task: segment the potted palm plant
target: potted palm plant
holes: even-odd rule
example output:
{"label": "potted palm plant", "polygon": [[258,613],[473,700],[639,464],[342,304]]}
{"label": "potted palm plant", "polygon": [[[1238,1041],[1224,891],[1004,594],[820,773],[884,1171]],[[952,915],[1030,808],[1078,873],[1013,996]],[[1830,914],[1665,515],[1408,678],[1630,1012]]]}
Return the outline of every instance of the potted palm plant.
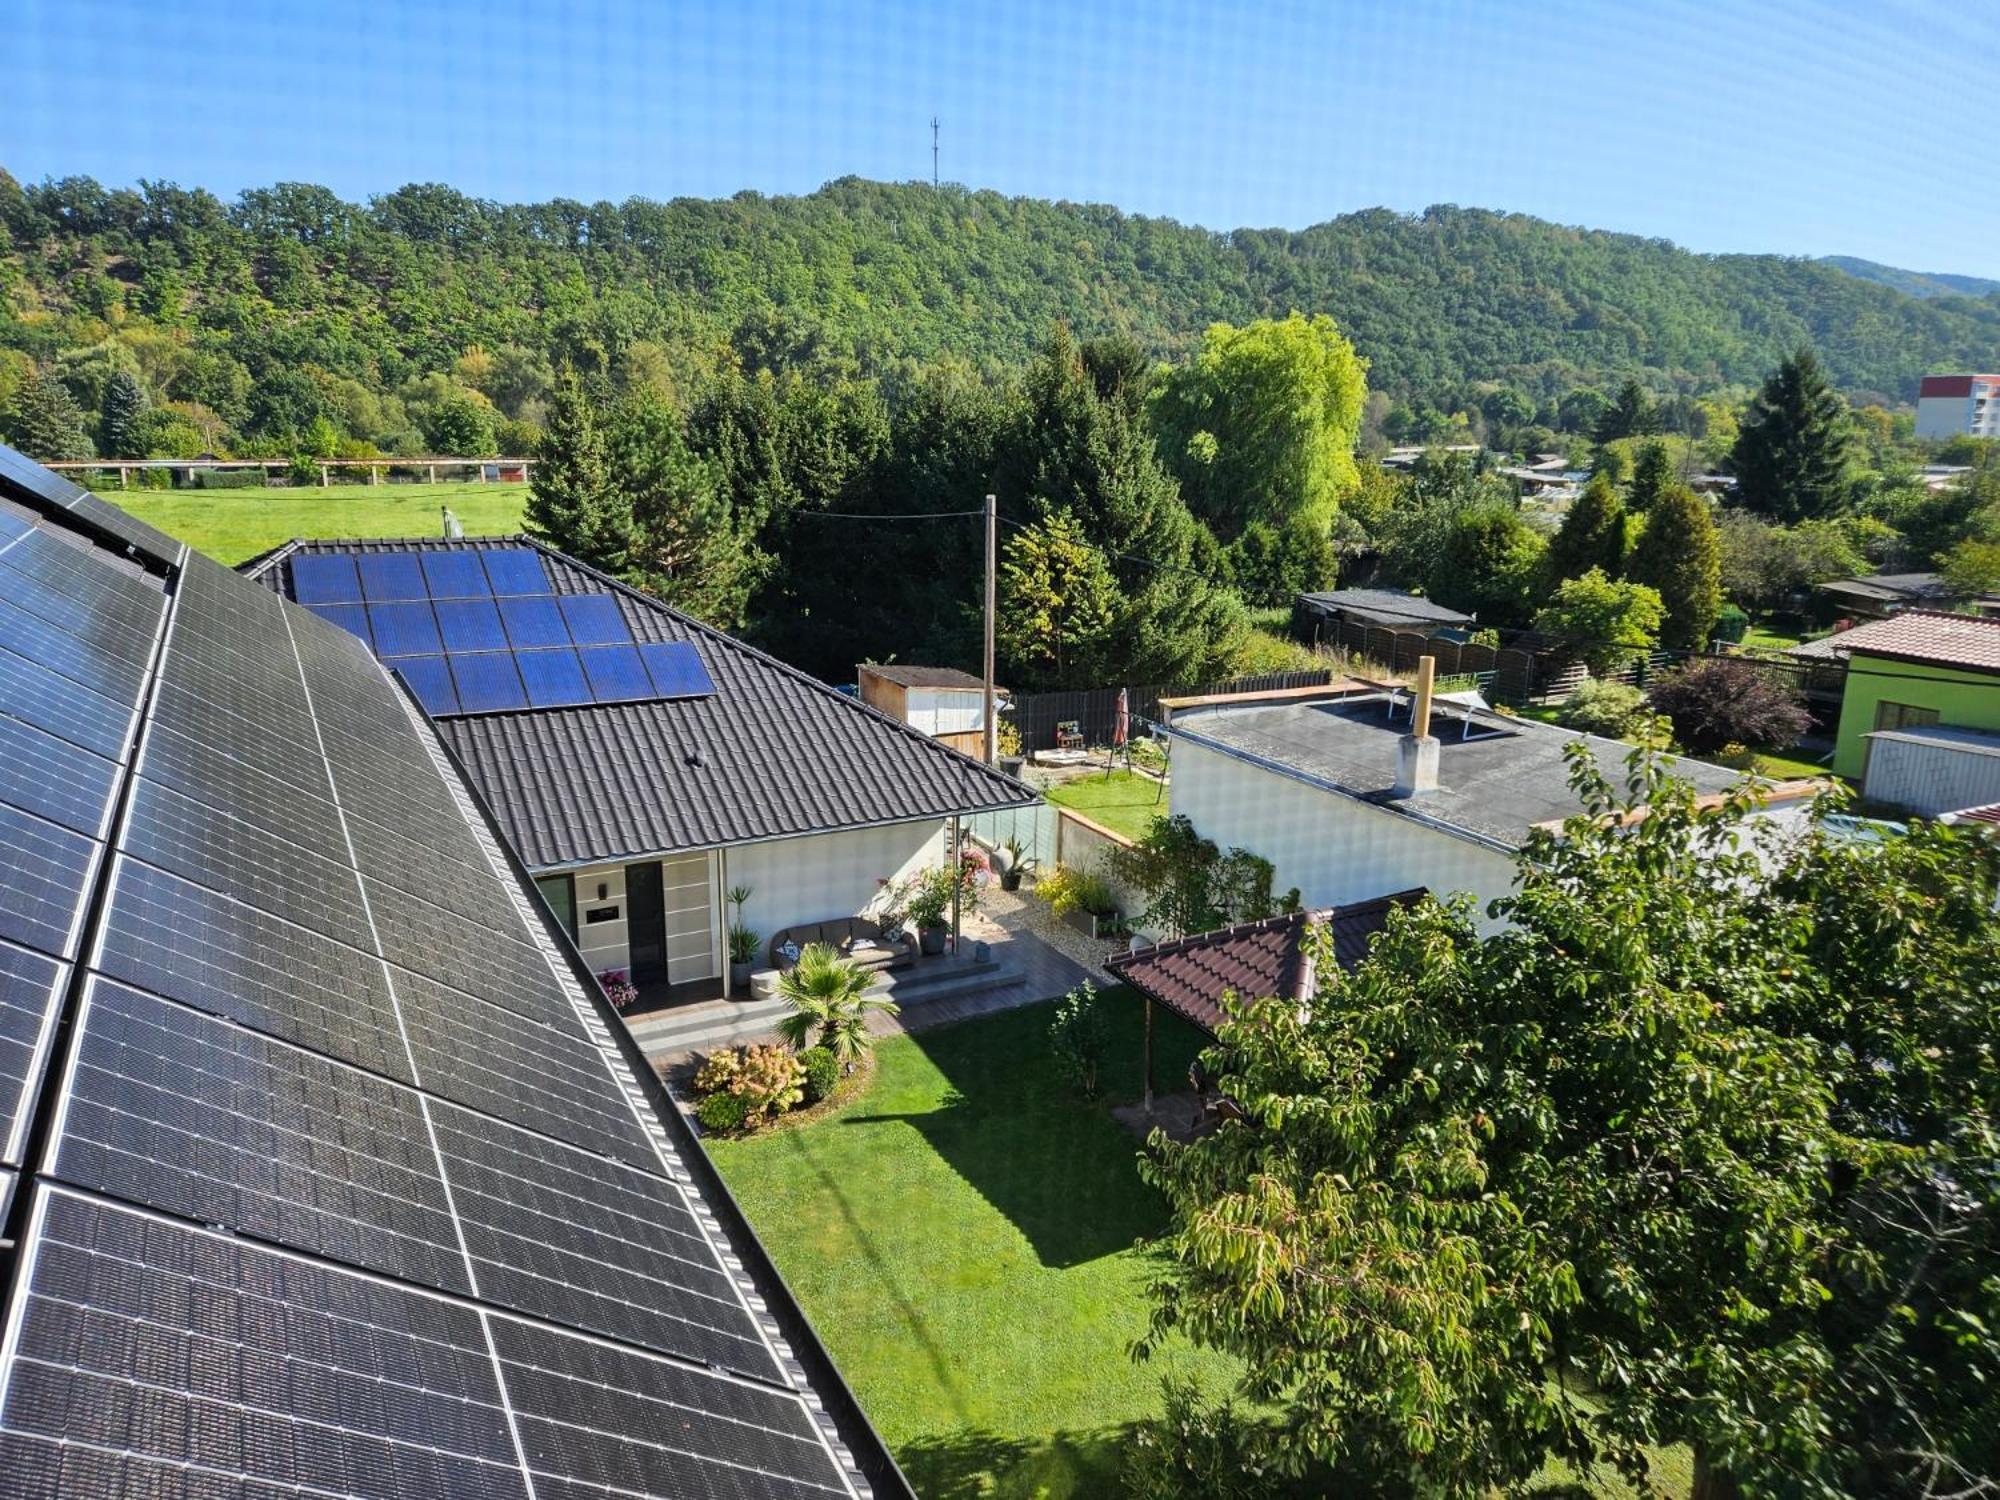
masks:
{"label": "potted palm plant", "polygon": [[748,986],[761,939],[760,935],[748,927],[744,919],[744,908],[753,893],[751,888],[740,884],[730,888],[725,897],[736,912],[727,934],[729,954],[729,980],[732,991],[739,991]]}
{"label": "potted palm plant", "polygon": [[779,980],[779,992],[792,1008],[776,1025],[779,1036],[797,1051],[816,1045],[830,1051],[844,1074],[873,1046],[865,1021],[871,1011],[894,1016],[900,1009],[893,1000],[867,993],[873,977],[826,944],[813,943],[803,950],[796,965]]}
{"label": "potted palm plant", "polygon": [[1026,855],[1024,846],[1016,836],[1010,836],[994,853],[994,864],[999,876],[1001,888],[1005,891],[1017,891],[1020,887],[1024,874],[1035,866],[1036,861]]}

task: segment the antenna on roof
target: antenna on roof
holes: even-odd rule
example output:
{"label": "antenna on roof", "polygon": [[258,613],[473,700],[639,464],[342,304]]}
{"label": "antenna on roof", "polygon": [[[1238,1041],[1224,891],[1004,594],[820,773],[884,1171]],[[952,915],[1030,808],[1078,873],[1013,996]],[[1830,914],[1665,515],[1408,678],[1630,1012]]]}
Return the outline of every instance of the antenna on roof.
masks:
{"label": "antenna on roof", "polygon": [[931,124],[933,139],[933,185],[935,191],[939,186],[939,118],[934,115]]}

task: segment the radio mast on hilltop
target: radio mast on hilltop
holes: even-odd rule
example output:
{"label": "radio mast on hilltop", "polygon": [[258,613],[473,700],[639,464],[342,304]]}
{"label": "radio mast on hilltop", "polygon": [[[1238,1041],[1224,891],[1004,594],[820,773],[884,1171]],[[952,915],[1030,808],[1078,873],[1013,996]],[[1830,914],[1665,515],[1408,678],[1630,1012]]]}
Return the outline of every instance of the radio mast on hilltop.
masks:
{"label": "radio mast on hilltop", "polygon": [[939,119],[934,115],[931,124],[933,139],[933,185],[935,191],[939,186],[939,172],[938,168],[939,152]]}

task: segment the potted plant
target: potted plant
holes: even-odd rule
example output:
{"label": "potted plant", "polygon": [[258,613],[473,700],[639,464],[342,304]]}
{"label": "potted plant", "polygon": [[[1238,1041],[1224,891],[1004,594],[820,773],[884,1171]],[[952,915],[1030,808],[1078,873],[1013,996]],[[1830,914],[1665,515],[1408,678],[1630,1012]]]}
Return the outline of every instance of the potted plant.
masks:
{"label": "potted plant", "polygon": [[608,969],[597,974],[598,983],[615,1010],[624,1013],[637,1002],[639,993],[626,971],[619,969]]}
{"label": "potted plant", "polygon": [[730,926],[728,933],[731,990],[743,990],[749,985],[762,936],[739,922]]}
{"label": "potted plant", "polygon": [[917,929],[921,952],[934,957],[944,952],[955,892],[961,914],[976,909],[977,888],[970,869],[961,864],[957,867],[940,866],[918,877],[908,897],[907,919]]}
{"label": "potted plant", "polygon": [[1034,867],[1036,861],[1025,854],[1025,849],[1018,837],[1010,836],[994,853],[994,865],[998,871],[1002,890],[1011,892],[1019,889],[1025,873]]}

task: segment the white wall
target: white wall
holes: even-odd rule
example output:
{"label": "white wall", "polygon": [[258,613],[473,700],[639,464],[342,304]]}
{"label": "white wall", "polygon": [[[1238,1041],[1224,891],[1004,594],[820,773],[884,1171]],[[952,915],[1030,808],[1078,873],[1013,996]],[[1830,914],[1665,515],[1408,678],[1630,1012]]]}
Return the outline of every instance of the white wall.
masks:
{"label": "white wall", "polygon": [[1225,848],[1237,845],[1272,862],[1277,895],[1296,885],[1308,906],[1339,905],[1421,886],[1439,895],[1461,890],[1472,892],[1480,909],[1479,930],[1491,931],[1501,925],[1484,917],[1485,903],[1512,890],[1514,867],[1511,857],[1424,826],[1412,820],[1303,783],[1180,739],[1172,750],[1172,811],[1187,816],[1199,832]]}
{"label": "white wall", "polygon": [[[860,914],[876,901],[882,880],[895,880],[943,861],[946,825],[939,820],[733,846],[723,852],[723,886],[748,885],[754,894],[745,909],[745,922],[760,935],[760,966],[775,933],[802,923]],[[724,918],[735,920],[733,909]]]}
{"label": "white wall", "polygon": [[[624,871],[623,865],[607,865],[578,870],[573,873],[576,916],[576,941],[581,955],[596,974],[611,969],[625,970],[629,968]],[[616,920],[594,924],[587,922],[586,917],[590,909],[613,907],[619,912]],[[601,882],[607,889],[602,901],[596,893]]]}
{"label": "white wall", "polygon": [[983,690],[913,689],[906,691],[907,721],[912,727],[931,735],[977,731],[984,727]]}
{"label": "white wall", "polygon": [[1886,737],[1872,737],[1863,795],[1869,800],[1897,805],[1912,815],[1930,817],[2000,801],[2000,754],[1990,748],[1945,742],[1926,744]]}
{"label": "white wall", "polygon": [[1969,396],[1921,397],[1917,405],[1914,432],[1917,438],[1948,438],[1968,433],[1971,425],[1972,401]]}

